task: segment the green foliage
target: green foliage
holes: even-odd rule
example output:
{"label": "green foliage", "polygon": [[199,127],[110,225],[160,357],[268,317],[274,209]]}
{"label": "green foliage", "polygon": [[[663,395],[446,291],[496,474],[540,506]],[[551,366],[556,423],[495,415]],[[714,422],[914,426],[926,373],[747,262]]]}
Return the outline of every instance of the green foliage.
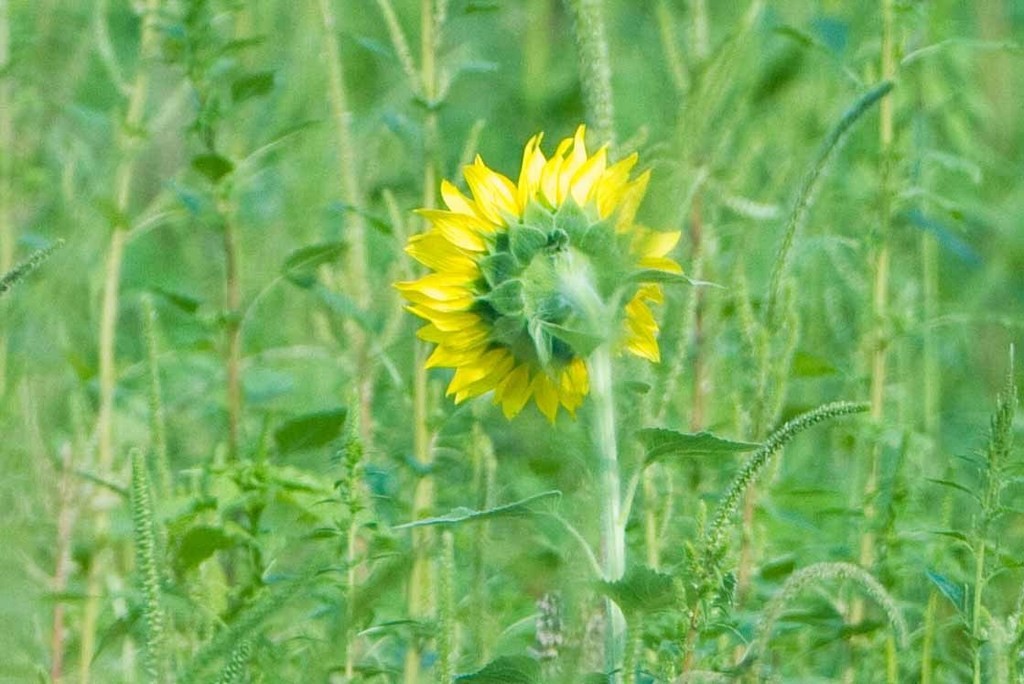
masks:
{"label": "green foliage", "polygon": [[[1024,590],[1019,388],[1004,353],[1024,332],[1024,187],[1020,182],[1023,17],[1007,3],[571,0],[377,2],[192,0],[128,3],[0,3],[0,330],[1,505],[5,548],[0,557],[0,681],[122,681],[609,682],[733,681],[763,674],[781,681],[1018,681],[1024,673]],[[643,282],[662,283],[666,301],[649,304],[659,325],[660,365],[614,356],[614,392],[621,468],[627,575],[600,584],[601,540],[592,397],[553,427],[529,408],[509,423],[485,396],[455,405],[444,393],[451,369],[420,370],[429,353],[391,285],[420,275],[402,248],[424,225],[417,208],[442,208],[441,178],[468,192],[459,168],[477,155],[515,182],[525,141],[542,130],[547,150],[586,122],[590,150],[609,140],[609,162],[635,152],[652,179],[637,222],[683,236],[670,255],[686,275],[645,269],[625,282],[616,265],[630,245],[609,220],[592,226],[579,206],[530,210],[504,254],[479,265],[500,334],[555,362],[567,347],[583,357],[622,331],[558,317],[559,297],[530,302],[518,269],[571,231],[592,258],[602,293],[628,297]],[[621,605],[629,647],[618,674],[604,675],[604,604]],[[882,80],[884,8],[892,8],[894,77]],[[865,410],[835,397],[869,397],[878,392],[871,419],[831,420]],[[890,254],[887,289],[878,288],[877,256],[883,241]],[[100,414],[109,407],[110,452],[101,456]],[[553,316],[526,327],[527,304]],[[857,568],[866,537],[877,552]],[[891,143],[880,143],[882,120],[892,121]],[[417,612],[414,586],[428,587]]]}
{"label": "green foliage", "polygon": [[645,450],[645,459],[648,464],[668,458],[717,456],[749,451],[757,448],[761,445],[753,443],[730,441],[706,432],[687,434],[663,428],[645,428],[637,432],[637,436]]}

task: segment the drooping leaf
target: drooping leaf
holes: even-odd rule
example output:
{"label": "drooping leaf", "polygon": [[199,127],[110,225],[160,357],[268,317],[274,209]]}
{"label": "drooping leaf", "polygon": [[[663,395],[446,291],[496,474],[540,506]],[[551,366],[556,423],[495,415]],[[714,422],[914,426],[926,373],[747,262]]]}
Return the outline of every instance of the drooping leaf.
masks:
{"label": "drooping leaf", "polygon": [[966,614],[968,607],[966,586],[953,582],[945,576],[931,570],[927,570],[925,575],[953,605],[961,614]]}
{"label": "drooping leaf", "polygon": [[577,328],[556,324],[541,320],[540,325],[545,332],[570,346],[577,356],[584,358],[588,356],[604,341],[603,337]]}
{"label": "drooping leaf", "polygon": [[502,656],[490,662],[481,669],[474,673],[457,676],[454,681],[465,684],[538,684],[540,680],[540,666],[537,661],[527,656]]}
{"label": "drooping leaf", "polygon": [[683,274],[655,269],[644,269],[635,272],[629,276],[629,282],[646,283],[681,284],[687,284],[693,286],[723,288],[721,285],[707,281],[694,280]]}
{"label": "drooping leaf", "polygon": [[643,428],[636,433],[646,452],[646,461],[650,463],[669,457],[675,458],[684,457],[699,457],[721,455],[750,451],[758,448],[761,444],[726,440],[708,432],[690,433],[683,433],[663,428]]}
{"label": "drooping leaf", "polygon": [[248,99],[265,95],[273,89],[275,78],[274,73],[270,71],[262,71],[243,75],[233,81],[231,88],[232,98],[235,103],[242,102]]}
{"label": "drooping leaf", "polygon": [[451,525],[461,523],[501,517],[523,517],[533,512],[531,506],[539,501],[561,497],[561,491],[552,490],[534,495],[513,503],[503,505],[481,511],[464,507],[459,507],[444,515],[415,521],[396,526],[395,530],[432,525]]}
{"label": "drooping leaf", "polygon": [[339,407],[298,416],[285,422],[275,430],[274,435],[275,442],[282,453],[287,453],[324,446],[329,443],[340,435],[346,419],[347,411],[344,407]]}
{"label": "drooping leaf", "polygon": [[298,249],[289,254],[282,266],[282,274],[292,283],[304,289],[312,287],[316,282],[316,270],[319,266],[336,261],[347,250],[347,245],[342,242],[328,242],[305,246]]}
{"label": "drooping leaf", "polygon": [[613,582],[599,581],[599,591],[613,600],[626,614],[653,613],[677,607],[679,596],[674,578],[645,566],[635,566],[630,568],[622,579]]}
{"label": "drooping leaf", "polygon": [[806,352],[798,351],[794,356],[792,364],[792,375],[795,377],[812,378],[833,375],[837,372],[837,368],[825,358]]}
{"label": "drooping leaf", "polygon": [[234,165],[230,160],[216,153],[206,153],[195,156],[191,162],[192,168],[202,174],[213,183],[217,183],[225,176],[233,171]]}
{"label": "drooping leaf", "polygon": [[234,547],[237,540],[219,527],[204,525],[198,525],[185,532],[177,546],[174,564],[179,573],[190,570],[198,566],[217,551]]}
{"label": "drooping leaf", "polygon": [[201,304],[201,300],[191,295],[179,291],[175,291],[157,286],[148,288],[154,293],[158,295],[177,308],[187,314],[195,314],[198,310]]}

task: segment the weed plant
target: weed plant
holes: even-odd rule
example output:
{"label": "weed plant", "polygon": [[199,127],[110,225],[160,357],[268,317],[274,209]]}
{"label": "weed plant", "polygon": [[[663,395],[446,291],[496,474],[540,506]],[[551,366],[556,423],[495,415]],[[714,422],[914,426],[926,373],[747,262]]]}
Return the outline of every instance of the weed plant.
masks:
{"label": "weed plant", "polygon": [[[1024,12],[1019,2],[603,0],[138,0],[0,0],[0,421],[3,430],[0,679],[15,682],[270,682],[657,683],[709,681],[1024,682],[1024,532],[1018,374],[1024,315],[1024,121]],[[519,175],[524,148],[561,160]],[[488,336],[485,348],[469,344],[476,325]],[[516,368],[488,360],[507,348]],[[512,179],[510,195],[487,168]]]}

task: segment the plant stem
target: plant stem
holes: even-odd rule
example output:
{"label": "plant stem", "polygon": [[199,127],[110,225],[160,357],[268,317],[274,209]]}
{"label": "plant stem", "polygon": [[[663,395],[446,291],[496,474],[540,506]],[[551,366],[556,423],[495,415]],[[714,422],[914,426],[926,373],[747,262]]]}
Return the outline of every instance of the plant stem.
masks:
{"label": "plant stem", "polygon": [[454,536],[452,530],[445,530],[442,534],[442,556],[440,576],[440,605],[438,647],[439,660],[437,678],[438,684],[450,684],[454,680],[455,670],[456,641],[455,604],[455,559]]}
{"label": "plant stem", "polygon": [[[594,413],[592,425],[592,439],[597,452],[598,475],[600,491],[602,568],[605,581],[612,582],[620,580],[625,572],[625,524],[620,519],[621,497],[616,435],[616,417],[613,388],[611,351],[608,344],[602,344],[590,355],[589,364],[591,393],[594,405]],[[610,673],[615,671],[621,663],[624,650],[624,621],[621,613],[611,599],[606,599],[606,670]]]}
{"label": "plant stem", "polygon": [[[876,428],[880,429],[884,418],[885,407],[884,400],[888,351],[886,324],[888,313],[890,256],[889,235],[891,220],[891,177],[893,130],[893,105],[891,97],[884,97],[880,103],[880,151],[882,158],[881,183],[881,211],[878,240],[875,253],[872,295],[873,330],[871,334],[871,347],[870,414]],[[871,528],[877,513],[874,500],[877,493],[882,446],[881,437],[877,436],[872,445],[868,474],[865,482],[863,495],[866,530],[861,539],[860,562],[862,567],[869,569],[875,564],[875,536]],[[895,72],[893,37],[893,11],[892,0],[882,0],[883,35],[882,40],[882,80],[890,80]],[[858,620],[863,616],[855,611],[854,618]]]}
{"label": "plant stem", "polygon": [[606,142],[613,147],[615,142],[614,117],[609,50],[601,0],[565,0],[573,16],[579,68],[588,120],[595,137],[602,143]]}
{"label": "plant stem", "polygon": [[[141,19],[142,26],[138,65],[123,126],[121,158],[116,171],[114,192],[115,218],[107,254],[98,339],[99,408],[97,418],[97,458],[96,471],[99,477],[107,477],[112,469],[114,458],[113,431],[113,413],[116,384],[115,351],[121,269],[129,225],[128,216],[139,131],[142,127],[149,84],[149,64],[157,49],[156,19],[160,4],[159,0],[147,0]],[[105,566],[103,554],[97,553],[87,578],[86,601],[83,613],[79,675],[79,684],[89,684],[99,610],[101,575]],[[107,514],[100,510],[95,519],[95,542],[100,545],[104,544],[109,522]]]}
{"label": "plant stem", "polygon": [[241,435],[242,407],[241,370],[242,339],[241,334],[241,247],[233,208],[229,196],[229,190],[224,188],[218,202],[218,211],[223,221],[223,242],[225,261],[225,302],[227,346],[226,353],[226,391],[228,414],[228,460],[238,460]]}
{"label": "plant stem", "polygon": [[[6,74],[10,60],[10,25],[8,0],[0,0],[0,273],[8,273],[14,264],[14,232],[12,220],[12,203],[13,199],[12,178],[14,165],[13,160],[13,148],[12,91],[10,77]],[[6,393],[7,377],[7,338],[6,329],[0,333],[0,398]],[[6,301],[0,307],[7,308]]]}
{"label": "plant stem", "polygon": [[[428,616],[434,603],[430,550],[435,536],[432,528],[427,526],[412,529],[413,564],[408,585],[408,608],[411,619],[418,620]],[[413,419],[414,425],[414,456],[422,471],[428,470],[432,461],[431,440],[428,422],[428,388],[426,367],[427,345],[418,339],[414,343]],[[421,85],[423,98],[431,104],[438,96],[438,80],[436,66],[436,55],[440,42],[436,32],[439,28],[433,0],[421,0]],[[438,121],[435,107],[429,107],[424,122],[424,146],[423,207],[428,209],[436,206]],[[429,516],[434,504],[434,479],[424,472],[417,480],[413,500],[412,519]],[[418,642],[412,642],[407,651],[404,669],[404,684],[416,684],[419,678],[421,656]]]}
{"label": "plant stem", "polygon": [[[348,256],[346,267],[347,289],[359,309],[364,310],[369,306],[371,289],[367,277],[369,266],[366,242],[366,223],[361,213],[364,203],[357,172],[356,148],[352,128],[352,114],[349,107],[342,60],[337,38],[337,21],[331,0],[320,0],[320,6],[328,73],[328,86],[331,109],[334,120],[343,203],[349,208],[345,221]],[[370,448],[372,432],[373,369],[369,359],[369,343],[366,332],[353,320],[347,326],[357,377],[360,438],[366,447]]]}
{"label": "plant stem", "polygon": [[[73,488],[72,484],[73,464],[73,449],[70,445],[62,449],[60,479],[58,490],[57,532],[56,545],[57,556],[52,587],[55,597],[67,591],[68,582],[72,567],[72,541],[75,512],[73,506]],[[65,603],[57,600],[54,605],[51,639],[51,658],[50,677],[53,682],[60,682],[63,677],[64,643],[65,633]]]}

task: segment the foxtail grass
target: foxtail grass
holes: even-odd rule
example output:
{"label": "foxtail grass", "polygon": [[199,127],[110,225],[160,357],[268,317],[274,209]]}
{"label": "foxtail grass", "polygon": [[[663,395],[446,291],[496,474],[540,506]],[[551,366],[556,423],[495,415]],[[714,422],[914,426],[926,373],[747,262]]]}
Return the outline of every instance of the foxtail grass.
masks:
{"label": "foxtail grass", "polygon": [[167,650],[166,621],[162,603],[161,590],[160,564],[156,518],[147,463],[143,453],[137,449],[132,451],[131,505],[133,522],[136,565],[143,598],[142,612],[145,630],[145,671],[149,682],[159,683],[169,681]]}

